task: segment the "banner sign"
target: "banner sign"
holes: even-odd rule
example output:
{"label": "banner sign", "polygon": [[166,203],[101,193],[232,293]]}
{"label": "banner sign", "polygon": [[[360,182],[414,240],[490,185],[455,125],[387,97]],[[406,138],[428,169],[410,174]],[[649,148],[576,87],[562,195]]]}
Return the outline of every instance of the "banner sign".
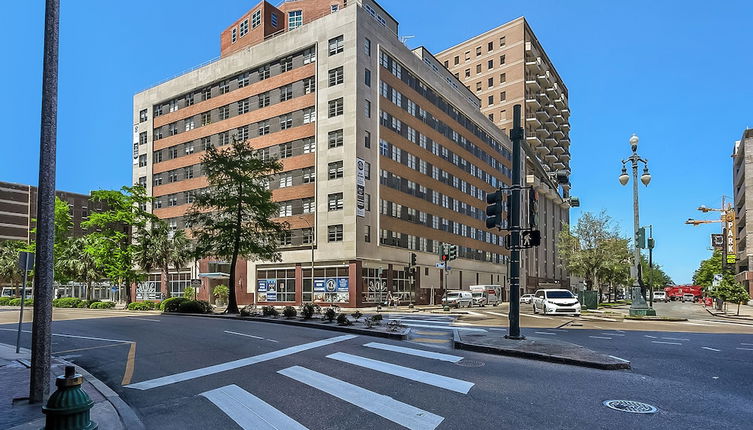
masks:
{"label": "banner sign", "polygon": [[258,280],[258,284],[257,291],[260,292],[266,292],[267,290],[267,281],[265,280]]}
{"label": "banner sign", "polygon": [[712,248],[715,249],[722,250],[724,246],[725,241],[724,236],[723,234],[711,234],[711,240]]}
{"label": "banner sign", "polygon": [[356,215],[360,217],[365,217],[365,162],[362,158],[357,158],[356,181]]}
{"label": "banner sign", "polygon": [[736,251],[737,253],[736,240],[735,213],[733,210],[728,210],[725,215],[725,229],[726,241],[725,245],[726,263],[729,264],[734,264],[736,261]]}
{"label": "banner sign", "polygon": [[314,292],[336,293],[337,292],[349,292],[349,278],[314,278]]}

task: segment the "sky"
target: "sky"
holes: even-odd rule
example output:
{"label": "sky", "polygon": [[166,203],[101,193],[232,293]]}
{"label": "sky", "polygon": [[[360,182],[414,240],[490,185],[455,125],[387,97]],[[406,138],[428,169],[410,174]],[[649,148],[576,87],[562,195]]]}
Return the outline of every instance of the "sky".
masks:
{"label": "sky", "polygon": [[[412,36],[409,47],[422,45],[435,53],[518,17],[525,16],[568,88],[571,113],[572,195],[580,197],[581,207],[570,211],[573,222],[583,213],[605,211],[618,223],[625,236],[632,236],[632,187],[618,184],[622,160],[630,155],[629,137],[635,132],[640,138],[638,153],[649,160],[652,181],[648,187],[640,186],[640,224],[653,225],[655,241],[654,258],[678,284],[689,282],[700,261],[710,255],[709,235],[720,231],[719,223],[694,227],[683,224],[687,218],[715,219],[715,215],[697,212],[698,205],[720,207],[722,195],[732,196],[732,149],[746,127],[753,127],[753,86],[751,82],[753,34],[748,24],[753,21],[753,1],[620,1],[550,0],[528,1],[486,0],[383,0],[379,3],[400,22],[400,35]],[[219,33],[258,2],[242,0],[131,0],[127,3],[92,0],[61,0],[57,188],[83,194],[95,189],[117,188],[131,182],[132,96],[140,91],[219,55]],[[0,15],[0,40],[4,40],[4,59],[0,74],[6,101],[0,105],[0,116],[7,124],[1,143],[0,181],[37,185],[38,175],[44,0],[6,2]]]}

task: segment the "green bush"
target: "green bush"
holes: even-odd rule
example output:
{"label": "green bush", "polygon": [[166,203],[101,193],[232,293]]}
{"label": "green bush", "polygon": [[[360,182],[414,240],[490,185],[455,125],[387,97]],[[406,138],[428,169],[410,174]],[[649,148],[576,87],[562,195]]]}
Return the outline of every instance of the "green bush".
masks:
{"label": "green bush", "polygon": [[0,297],[0,306],[8,306],[10,301],[13,300],[13,297]]}
{"label": "green bush", "polygon": [[185,287],[183,292],[183,296],[181,297],[186,298],[192,300],[194,299],[196,293],[194,288],[192,287]]}
{"label": "green bush", "polygon": [[76,308],[82,300],[74,297],[66,297],[62,298],[54,299],[52,302],[53,307],[64,308]]}
{"label": "green bush", "polygon": [[352,325],[352,322],[348,319],[346,314],[345,313],[341,313],[337,315],[337,321],[338,325],[343,325],[347,326],[348,325]]}
{"label": "green bush", "polygon": [[270,316],[275,317],[279,315],[279,313],[275,307],[271,306],[266,306],[262,307],[262,315],[265,316]]}
{"label": "green bush", "polygon": [[91,308],[91,305],[94,303],[100,302],[100,300],[98,299],[95,299],[91,300],[83,300],[76,306],[79,308]]}
{"label": "green bush", "polygon": [[297,312],[295,308],[291,306],[285,306],[282,313],[284,317],[289,318],[294,318],[297,314]]}
{"label": "green bush", "polygon": [[302,306],[301,313],[304,320],[307,320],[312,318],[314,314],[315,310],[314,306],[309,303],[307,303]]}
{"label": "green bush", "polygon": [[127,309],[129,310],[144,311],[153,309],[153,305],[150,303],[154,303],[152,302],[133,302],[128,304]]}
{"label": "green bush", "polygon": [[373,323],[378,325],[383,319],[383,316],[380,314],[376,314],[371,316],[371,320]]}
{"label": "green bush", "polygon": [[259,314],[256,305],[250,304],[243,307],[240,311],[240,315],[243,316],[258,316]]}
{"label": "green bush", "polygon": [[358,310],[355,311],[355,312],[350,315],[356,320],[356,321],[364,315]]}
{"label": "green bush", "polygon": [[21,302],[21,298],[12,298],[8,303],[9,306],[20,306]]}
{"label": "green bush", "polygon": [[323,319],[325,319],[329,322],[331,322],[335,319],[336,315],[336,314],[335,310],[331,308],[327,308],[324,312],[323,315]]}
{"label": "green bush", "polygon": [[115,306],[115,302],[106,302],[96,301],[92,303],[89,305],[90,309],[113,309]]}
{"label": "green bush", "polygon": [[180,305],[182,303],[189,301],[189,299],[182,297],[172,297],[161,301],[159,309],[164,312],[177,312]]}
{"label": "green bush", "polygon": [[182,302],[178,307],[178,312],[183,313],[207,313],[211,311],[211,305],[206,301],[197,301],[191,300]]}

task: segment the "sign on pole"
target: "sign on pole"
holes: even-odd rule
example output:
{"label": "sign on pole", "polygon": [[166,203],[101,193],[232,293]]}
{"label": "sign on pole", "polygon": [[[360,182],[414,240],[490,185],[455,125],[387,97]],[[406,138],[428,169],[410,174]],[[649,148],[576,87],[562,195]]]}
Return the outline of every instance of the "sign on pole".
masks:
{"label": "sign on pole", "polygon": [[722,279],[723,279],[723,275],[721,274],[715,274],[713,278],[712,285],[713,286],[719,286]]}
{"label": "sign on pole", "polygon": [[21,271],[28,271],[33,270],[35,258],[35,254],[31,252],[25,252],[21,251],[23,252],[19,252],[19,257],[18,266]]}

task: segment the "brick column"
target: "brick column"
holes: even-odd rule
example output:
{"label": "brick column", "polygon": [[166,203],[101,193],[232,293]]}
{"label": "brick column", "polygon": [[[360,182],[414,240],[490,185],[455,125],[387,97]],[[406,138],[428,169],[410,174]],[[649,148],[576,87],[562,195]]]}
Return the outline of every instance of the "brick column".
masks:
{"label": "brick column", "polygon": [[299,262],[295,267],[295,283],[296,287],[295,292],[295,299],[296,305],[302,304],[302,298],[303,278],[302,266]]}

